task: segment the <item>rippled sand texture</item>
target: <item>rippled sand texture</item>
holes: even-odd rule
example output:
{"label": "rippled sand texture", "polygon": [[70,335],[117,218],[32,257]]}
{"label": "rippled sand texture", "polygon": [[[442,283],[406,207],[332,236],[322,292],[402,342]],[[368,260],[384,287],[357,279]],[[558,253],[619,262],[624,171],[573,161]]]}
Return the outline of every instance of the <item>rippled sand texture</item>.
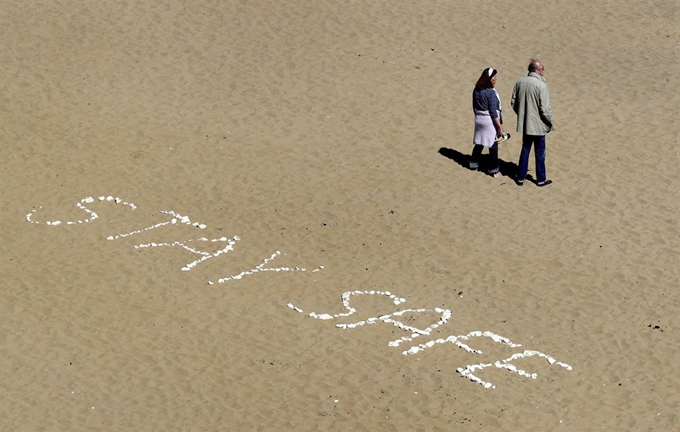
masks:
{"label": "rippled sand texture", "polygon": [[[0,1],[0,163],[2,203],[0,222],[0,429],[11,431],[197,431],[676,430],[680,429],[680,322],[678,97],[680,69],[680,5],[672,1],[557,0],[516,2],[460,1],[343,2],[317,1]],[[515,186],[511,178],[521,148],[517,133],[500,149],[503,177],[495,178],[463,168],[474,128],[469,95],[481,70],[491,65],[500,71],[497,88],[505,104],[506,128],[513,133],[516,120],[508,107],[512,86],[533,55],[544,60],[558,131],[548,137],[549,187]]]}

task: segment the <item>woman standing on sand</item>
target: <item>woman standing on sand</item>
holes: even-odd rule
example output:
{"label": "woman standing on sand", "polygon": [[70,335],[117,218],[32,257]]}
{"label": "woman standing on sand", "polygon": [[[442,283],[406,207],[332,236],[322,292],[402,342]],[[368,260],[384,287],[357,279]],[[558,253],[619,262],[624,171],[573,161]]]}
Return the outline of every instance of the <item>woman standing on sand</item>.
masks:
{"label": "woman standing on sand", "polygon": [[475,86],[472,96],[472,103],[475,116],[475,125],[473,141],[474,145],[468,168],[475,170],[479,168],[479,160],[484,147],[488,148],[490,157],[489,174],[495,177],[500,176],[498,158],[498,143],[509,139],[510,135],[505,133],[502,127],[502,110],[500,97],[494,87],[497,80],[497,71],[493,68],[485,68]]}

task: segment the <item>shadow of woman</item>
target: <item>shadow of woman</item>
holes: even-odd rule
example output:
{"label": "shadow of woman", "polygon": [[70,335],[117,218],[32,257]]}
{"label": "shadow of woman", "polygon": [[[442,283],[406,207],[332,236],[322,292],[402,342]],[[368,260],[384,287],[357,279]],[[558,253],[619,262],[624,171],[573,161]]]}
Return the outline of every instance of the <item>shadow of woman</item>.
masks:
{"label": "shadow of woman", "polygon": [[[455,162],[462,167],[470,171],[469,164],[470,155],[462,153],[453,149],[443,147],[437,152],[441,155]],[[514,163],[505,161],[499,158],[499,167],[501,175],[507,177],[514,179],[516,177],[518,170],[518,165]],[[488,154],[483,154],[480,159],[479,164],[479,168],[472,171],[480,171],[488,175]]]}

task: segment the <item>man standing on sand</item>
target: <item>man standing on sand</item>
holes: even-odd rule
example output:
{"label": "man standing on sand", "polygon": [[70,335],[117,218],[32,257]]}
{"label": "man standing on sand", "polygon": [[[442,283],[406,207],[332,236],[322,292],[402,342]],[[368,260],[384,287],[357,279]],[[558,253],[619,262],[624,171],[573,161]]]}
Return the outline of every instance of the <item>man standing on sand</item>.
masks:
{"label": "man standing on sand", "polygon": [[518,186],[522,186],[528,170],[528,163],[532,145],[534,146],[534,153],[536,169],[536,184],[540,187],[550,185],[552,181],[547,179],[545,165],[546,148],[545,135],[555,130],[553,116],[550,104],[549,90],[544,77],[544,66],[539,59],[531,58],[528,68],[528,75],[519,79],[514,86],[511,99],[511,105],[517,116],[517,132],[522,132],[522,148],[519,161],[519,170],[515,181]]}

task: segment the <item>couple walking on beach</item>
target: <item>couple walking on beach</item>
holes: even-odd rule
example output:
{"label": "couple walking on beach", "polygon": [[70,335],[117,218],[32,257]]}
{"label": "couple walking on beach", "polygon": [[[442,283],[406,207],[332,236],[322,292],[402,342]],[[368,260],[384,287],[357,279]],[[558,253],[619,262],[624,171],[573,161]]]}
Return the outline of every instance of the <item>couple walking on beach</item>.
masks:
{"label": "couple walking on beach", "polygon": [[[515,181],[517,185],[522,186],[527,175],[530,152],[533,145],[536,169],[536,183],[540,188],[553,182],[547,178],[545,166],[546,146],[545,135],[555,130],[553,116],[550,104],[549,90],[544,77],[544,66],[540,60],[532,58],[528,66],[528,75],[519,79],[514,86],[511,99],[511,106],[517,117],[517,132],[522,132],[522,148],[519,160],[519,168]],[[496,68],[485,68],[476,84],[472,97],[472,103],[475,116],[474,145],[469,164],[470,169],[478,170],[480,157],[484,147],[488,148],[490,158],[489,173],[495,177],[500,176],[498,157],[498,144],[510,138],[503,128],[501,99],[495,88],[498,77]]]}

